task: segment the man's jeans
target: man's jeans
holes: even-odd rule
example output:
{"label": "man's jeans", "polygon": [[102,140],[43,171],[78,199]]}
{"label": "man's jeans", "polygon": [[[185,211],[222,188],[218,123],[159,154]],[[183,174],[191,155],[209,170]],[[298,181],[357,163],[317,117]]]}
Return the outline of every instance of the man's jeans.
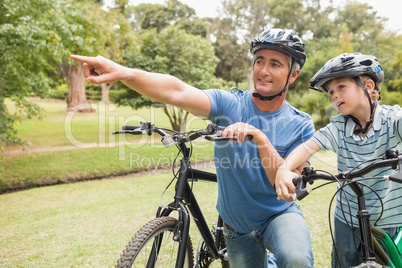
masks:
{"label": "man's jeans", "polygon": [[285,211],[273,217],[253,231],[247,234],[243,234],[231,231],[226,228],[223,231],[225,238],[231,268],[244,268],[249,267],[251,268],[268,267],[267,250],[275,255],[277,267],[304,267],[302,268],[313,267],[314,262],[312,253],[310,233],[305,220],[298,204],[295,203]]}
{"label": "man's jeans", "polygon": [[[355,227],[353,228],[355,236],[353,234],[348,225],[342,222],[335,217],[334,222],[334,240],[335,246],[332,251],[331,258],[331,267],[335,268],[344,267],[350,267],[359,265],[363,261],[362,257],[363,251],[361,244],[359,240],[360,236],[360,232],[359,228]],[[399,228],[384,228],[383,230],[388,232],[391,237],[394,237],[398,229]],[[355,252],[357,248],[359,252]]]}

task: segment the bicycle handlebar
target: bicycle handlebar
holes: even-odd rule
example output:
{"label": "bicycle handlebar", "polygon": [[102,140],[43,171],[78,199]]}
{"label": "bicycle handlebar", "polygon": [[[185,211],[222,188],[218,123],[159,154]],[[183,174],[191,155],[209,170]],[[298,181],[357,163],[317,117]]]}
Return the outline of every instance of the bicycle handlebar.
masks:
{"label": "bicycle handlebar", "polygon": [[332,182],[339,182],[351,180],[354,178],[359,177],[378,167],[388,166],[392,166],[393,169],[396,169],[399,165],[399,172],[396,174],[388,175],[384,175],[383,178],[389,180],[399,183],[402,183],[402,154],[399,154],[396,149],[389,149],[386,153],[385,157],[378,158],[372,163],[358,170],[354,171],[349,171],[340,173],[336,175],[330,174],[321,173],[317,173],[312,167],[305,167],[303,170],[302,175],[298,177],[293,179],[293,183],[296,187],[296,199],[301,200],[309,194],[311,190],[306,188],[307,184],[308,183],[312,184],[315,180],[324,180]]}
{"label": "bicycle handlebar", "polygon": [[[216,141],[235,141],[238,139],[235,137],[220,137],[225,127],[218,126],[214,124],[208,124],[207,128],[202,130],[193,131],[191,135],[189,136],[184,133],[180,133],[169,129],[165,129],[157,127],[151,122],[147,121],[142,121],[140,126],[124,125],[121,131],[113,131],[113,134],[124,134],[141,135],[145,134],[150,135],[155,132],[162,136],[162,142],[167,148],[180,142],[189,142],[194,140],[200,137],[203,137],[207,140],[215,142]],[[251,141],[253,137],[252,135],[246,135],[245,141]],[[172,135],[167,134],[164,130],[171,131],[175,133]]]}

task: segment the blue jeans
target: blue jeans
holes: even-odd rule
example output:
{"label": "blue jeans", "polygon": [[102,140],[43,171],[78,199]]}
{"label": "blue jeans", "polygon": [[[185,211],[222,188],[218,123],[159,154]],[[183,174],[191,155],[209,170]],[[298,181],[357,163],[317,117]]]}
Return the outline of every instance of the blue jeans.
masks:
{"label": "blue jeans", "polygon": [[[271,218],[254,230],[247,234],[243,234],[224,228],[223,232],[225,239],[228,252],[229,261],[232,268],[244,268],[248,267],[253,268],[268,267],[268,262],[276,259],[276,265],[279,267],[304,267],[302,268],[313,267],[314,262],[313,258],[310,233],[305,220],[298,204],[295,203],[285,211]],[[267,257],[267,250],[276,257],[272,259]]]}
{"label": "blue jeans", "polygon": [[[348,225],[342,222],[335,217],[334,222],[334,246],[331,255],[331,267],[336,268],[347,268],[358,265],[363,262],[362,255],[363,253],[361,244],[359,240],[360,236],[360,232],[359,228],[355,227],[353,228],[354,236],[351,230]],[[388,232],[391,237],[395,235],[398,229],[399,228],[383,228],[383,230]],[[357,248],[359,252],[355,252]]]}

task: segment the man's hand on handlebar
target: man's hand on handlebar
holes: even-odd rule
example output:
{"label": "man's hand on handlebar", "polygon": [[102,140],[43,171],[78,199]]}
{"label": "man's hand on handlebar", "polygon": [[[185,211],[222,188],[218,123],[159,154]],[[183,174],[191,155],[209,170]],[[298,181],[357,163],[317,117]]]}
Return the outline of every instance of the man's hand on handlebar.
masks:
{"label": "man's hand on handlebar", "polygon": [[[260,130],[251,125],[244,123],[240,122],[231,125],[225,128],[221,135],[223,137],[237,137],[236,142],[239,143],[247,142],[252,140],[254,142],[258,145],[259,139],[262,135],[265,136]],[[230,141],[231,144],[234,141]]]}

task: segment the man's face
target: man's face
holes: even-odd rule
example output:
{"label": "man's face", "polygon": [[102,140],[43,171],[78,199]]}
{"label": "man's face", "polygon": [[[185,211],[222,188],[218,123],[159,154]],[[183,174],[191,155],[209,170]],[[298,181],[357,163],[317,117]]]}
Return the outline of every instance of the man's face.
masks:
{"label": "man's face", "polygon": [[264,96],[272,96],[280,92],[286,85],[290,67],[287,55],[281,52],[275,50],[261,49],[256,53],[255,63],[253,71],[254,91],[259,93]]}

